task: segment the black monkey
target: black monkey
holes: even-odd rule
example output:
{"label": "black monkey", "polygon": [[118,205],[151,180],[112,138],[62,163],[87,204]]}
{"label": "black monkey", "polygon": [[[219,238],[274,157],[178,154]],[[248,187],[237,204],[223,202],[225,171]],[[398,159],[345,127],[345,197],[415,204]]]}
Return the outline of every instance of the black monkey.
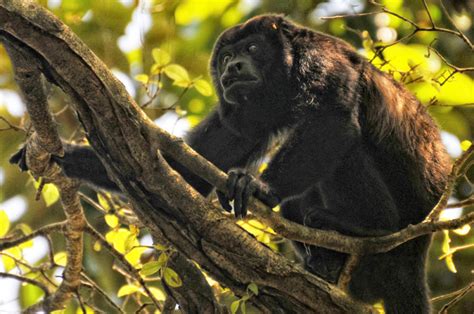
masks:
{"label": "black monkey", "polygon": [[[375,68],[343,41],[297,25],[275,14],[256,17],[225,31],[216,42],[210,66],[219,101],[217,109],[187,135],[186,140],[195,150],[229,174],[227,194],[218,193],[224,208],[230,210],[229,200],[234,200],[235,216],[245,216],[249,197],[263,191],[269,196],[261,200],[272,206],[280,203],[284,218],[312,227],[339,231],[345,235],[364,236],[388,234],[421,221],[436,203],[442,193],[450,166],[450,161],[441,143],[437,127],[421,104],[401,85]],[[430,236],[425,236],[410,241],[387,253],[365,256],[355,270],[350,283],[350,294],[366,302],[383,301],[387,313],[429,313],[425,273],[425,262]],[[111,190],[119,190],[110,180],[95,153],[89,147],[67,146],[64,158],[54,158],[68,175]],[[337,280],[347,255],[321,248],[294,243],[308,270],[332,282]],[[272,137],[285,130],[288,136],[259,179],[254,178],[245,170],[248,165],[259,160],[265,153]],[[169,158],[169,162],[202,194],[207,195],[213,187]],[[11,159],[25,168],[21,151]]]}

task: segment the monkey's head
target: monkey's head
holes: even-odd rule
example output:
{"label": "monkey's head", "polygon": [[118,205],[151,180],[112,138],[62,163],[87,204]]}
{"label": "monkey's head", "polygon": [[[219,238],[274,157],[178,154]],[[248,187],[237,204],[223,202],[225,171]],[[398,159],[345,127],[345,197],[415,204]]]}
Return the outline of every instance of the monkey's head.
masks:
{"label": "monkey's head", "polygon": [[[224,122],[235,121],[258,124],[260,128],[268,128],[277,123],[278,116],[283,115],[288,106],[284,106],[294,93],[292,89],[293,83],[290,77],[292,58],[289,50],[289,44],[282,35],[279,28],[284,19],[275,15],[267,15],[253,18],[245,23],[233,27],[222,33],[215,45],[210,65],[213,81],[219,97],[220,103],[219,112]],[[238,129],[238,125],[234,125],[233,129]]]}
{"label": "monkey's head", "polygon": [[220,102],[219,113],[223,122],[238,132],[242,130],[250,133],[260,128],[263,132],[294,123],[290,118],[297,121],[301,106],[312,106],[316,109],[320,103],[330,110],[336,102],[347,103],[353,96],[358,78],[358,65],[363,62],[350,45],[336,38],[301,27],[279,15],[261,15],[253,18],[242,24],[237,25],[223,32],[216,42],[210,65],[213,80]]}

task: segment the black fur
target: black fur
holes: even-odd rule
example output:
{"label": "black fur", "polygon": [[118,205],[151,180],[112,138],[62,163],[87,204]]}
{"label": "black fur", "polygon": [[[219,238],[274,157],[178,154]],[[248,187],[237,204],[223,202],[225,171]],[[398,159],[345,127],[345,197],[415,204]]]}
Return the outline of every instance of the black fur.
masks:
{"label": "black fur", "polygon": [[[231,210],[228,200],[233,199],[236,216],[245,216],[249,196],[271,195],[264,201],[272,206],[281,201],[282,214],[286,218],[311,227],[338,231],[346,235],[365,236],[388,234],[421,221],[435,204],[442,193],[449,168],[449,160],[441,144],[437,127],[421,104],[399,84],[375,68],[343,41],[294,24],[280,16],[268,15],[254,18],[224,32],[216,42],[211,63],[211,72],[219,98],[219,107],[186,136],[187,143],[222,170],[230,172],[227,194],[218,194],[224,208]],[[425,275],[425,261],[430,238],[426,236],[408,242],[387,253],[364,257],[354,272],[350,285],[351,295],[368,302],[383,300],[387,313],[429,313],[429,306]],[[66,174],[115,191],[117,186],[108,180],[104,169],[90,148],[70,146],[61,162]],[[295,243],[297,250],[304,260],[306,268],[329,281],[336,282],[346,258],[345,254]],[[251,163],[259,160],[267,150],[270,138],[285,129],[289,136],[259,179],[252,178],[245,169]],[[212,187],[170,159],[171,164],[202,194],[207,195]]]}

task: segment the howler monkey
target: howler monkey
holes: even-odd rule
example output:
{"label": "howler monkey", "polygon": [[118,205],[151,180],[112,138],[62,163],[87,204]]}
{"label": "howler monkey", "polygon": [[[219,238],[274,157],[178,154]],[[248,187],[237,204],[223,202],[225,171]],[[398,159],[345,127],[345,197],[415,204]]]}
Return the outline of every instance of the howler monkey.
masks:
{"label": "howler monkey", "polygon": [[[224,171],[229,171],[228,192],[218,194],[224,208],[230,210],[229,200],[233,200],[235,216],[245,216],[249,197],[264,189],[269,196],[262,200],[272,207],[280,202],[283,217],[310,227],[332,230],[351,236],[367,236],[388,234],[422,221],[440,197],[446,181],[450,162],[441,143],[437,127],[424,108],[403,86],[375,68],[344,41],[297,25],[278,15],[257,16],[225,31],[216,42],[210,65],[213,80],[219,99],[218,107],[186,136],[186,142],[198,152]],[[429,313],[425,275],[425,261],[430,238],[425,236],[410,241],[387,253],[364,256],[353,273],[349,288],[352,295],[368,303],[383,300],[387,313]],[[68,175],[111,190],[119,190],[108,178],[104,169],[91,147],[67,146],[65,157],[55,159]],[[337,280],[347,255],[321,248],[294,243],[307,269],[331,282]],[[257,161],[266,153],[271,138],[283,132],[287,134],[286,139],[259,178],[253,178],[245,168]],[[169,158],[169,162],[202,194],[207,195],[213,187]],[[11,159],[25,166],[20,152]]]}

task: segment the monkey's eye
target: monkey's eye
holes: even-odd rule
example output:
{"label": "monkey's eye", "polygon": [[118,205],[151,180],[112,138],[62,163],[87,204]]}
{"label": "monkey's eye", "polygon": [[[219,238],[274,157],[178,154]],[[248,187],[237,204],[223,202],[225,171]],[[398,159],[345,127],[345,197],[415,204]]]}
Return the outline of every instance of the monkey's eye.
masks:
{"label": "monkey's eye", "polygon": [[223,56],[221,60],[222,65],[226,65],[230,60],[231,59],[231,55],[230,54],[227,54],[223,55]]}
{"label": "monkey's eye", "polygon": [[255,44],[254,43],[250,44],[247,48],[247,51],[252,54],[256,53],[258,50],[258,46]]}

